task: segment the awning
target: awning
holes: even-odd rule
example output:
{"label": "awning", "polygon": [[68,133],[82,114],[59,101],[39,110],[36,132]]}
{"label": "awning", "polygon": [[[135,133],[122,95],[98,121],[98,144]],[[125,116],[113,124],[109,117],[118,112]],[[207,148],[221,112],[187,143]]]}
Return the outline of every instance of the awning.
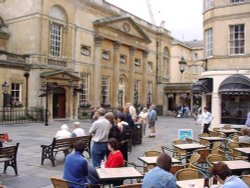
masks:
{"label": "awning", "polygon": [[201,79],[200,79],[193,84],[191,88],[192,92],[195,93],[207,93],[212,92],[213,84],[213,79],[211,78],[203,78]]}
{"label": "awning", "polygon": [[218,92],[221,94],[230,95],[250,95],[250,79],[247,77],[239,74],[235,74],[227,78],[220,84]]}

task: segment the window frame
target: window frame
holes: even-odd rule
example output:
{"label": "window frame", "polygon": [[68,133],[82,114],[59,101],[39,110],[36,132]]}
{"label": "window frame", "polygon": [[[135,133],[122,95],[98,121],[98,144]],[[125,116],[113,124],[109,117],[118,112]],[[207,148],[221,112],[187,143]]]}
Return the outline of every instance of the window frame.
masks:
{"label": "window frame", "polygon": [[[211,28],[209,28],[205,30],[205,57],[208,58],[213,56],[213,29]],[[209,31],[211,31],[210,35],[209,32]],[[210,49],[208,48],[209,46],[210,48]]]}
{"label": "window frame", "polygon": [[[14,107],[15,106],[19,106],[17,105],[22,104],[22,83],[18,82],[12,82],[11,85],[11,101]],[[16,89],[16,85],[20,86],[19,87],[19,89]],[[18,97],[16,94],[17,92],[19,95]],[[13,90],[13,85],[15,85],[14,89]]]}
{"label": "window frame", "polygon": [[[238,23],[240,24],[235,24],[229,25],[228,31],[229,29],[228,36],[228,55],[232,56],[243,55],[245,54],[246,42],[245,33],[246,35],[246,28],[244,23]],[[243,25],[244,29],[243,30],[243,35],[244,35],[243,39],[237,40],[238,41],[238,42],[243,40],[244,45],[243,48],[243,53],[235,53],[235,42],[236,40],[232,41],[234,40],[231,40],[231,27],[239,26],[242,25]],[[233,45],[234,51],[233,53],[231,53],[231,42],[234,42],[234,47]],[[234,30],[234,35],[235,33],[235,28]],[[240,51],[240,48],[239,49]]]}
{"label": "window frame", "polygon": [[[81,79],[82,79],[79,87],[82,89],[82,92],[79,93],[79,104],[84,103],[86,104],[89,103],[89,96],[90,98],[89,92],[90,92],[89,90],[90,86],[89,88],[90,84],[90,75],[85,73],[81,73]],[[85,84],[85,89],[84,87]]]}
{"label": "window frame", "polygon": [[234,4],[240,4],[245,2],[245,0],[229,0],[229,3]]}
{"label": "window frame", "polygon": [[[105,106],[110,105],[110,97],[109,99],[110,95],[110,77],[108,76],[102,76],[101,85],[101,104]],[[104,82],[106,82],[106,85],[104,85]]]}
{"label": "window frame", "polygon": [[[49,48],[49,54],[54,57],[61,57],[62,55],[62,51],[63,35],[63,25],[59,23],[55,22],[51,22],[50,25],[50,31],[49,35],[50,37],[49,41],[50,39]],[[52,43],[53,26],[57,26],[59,27],[60,35],[60,42],[59,40],[60,45],[58,46],[57,45],[55,46],[52,45],[53,41]],[[56,48],[58,47],[59,49],[59,51],[58,52],[54,50],[52,50],[53,47]],[[54,41],[55,43],[58,41]],[[58,53],[58,55],[55,54]],[[55,37],[57,37],[56,35]]]}

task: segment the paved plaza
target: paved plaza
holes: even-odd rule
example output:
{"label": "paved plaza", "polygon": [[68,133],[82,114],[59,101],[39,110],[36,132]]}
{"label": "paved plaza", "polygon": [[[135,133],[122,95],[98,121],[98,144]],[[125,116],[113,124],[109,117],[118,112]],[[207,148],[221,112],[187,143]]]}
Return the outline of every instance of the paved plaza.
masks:
{"label": "paved plaza", "polygon": [[[7,170],[7,174],[3,174],[3,163],[0,163],[0,182],[8,188],[53,188],[49,178],[52,176],[61,178],[63,173],[63,163],[64,157],[62,152],[58,153],[56,159],[56,167],[53,167],[50,160],[46,159],[43,166],[41,163],[41,149],[40,145],[45,144],[50,144],[57,130],[59,130],[61,125],[64,123],[68,124],[71,130],[73,129],[72,122],[68,121],[55,121],[50,123],[47,127],[42,123],[11,125],[0,125],[0,132],[8,132],[9,136],[13,141],[3,145],[13,145],[18,142],[20,143],[17,159],[18,161],[18,176],[14,176],[14,171],[10,166]],[[132,161],[138,164],[142,164],[137,158],[143,155],[144,152],[150,149],[160,150],[160,145],[171,146],[171,142],[177,139],[178,129],[194,129],[194,138],[197,138],[201,128],[195,124],[193,118],[159,117],[157,123],[157,133],[155,138],[144,137],[141,145],[137,145],[132,148],[132,152],[128,156],[128,161]],[[87,133],[91,123],[87,120],[82,120],[81,125]],[[84,156],[88,157],[88,153]],[[90,159],[88,163],[92,163]]]}

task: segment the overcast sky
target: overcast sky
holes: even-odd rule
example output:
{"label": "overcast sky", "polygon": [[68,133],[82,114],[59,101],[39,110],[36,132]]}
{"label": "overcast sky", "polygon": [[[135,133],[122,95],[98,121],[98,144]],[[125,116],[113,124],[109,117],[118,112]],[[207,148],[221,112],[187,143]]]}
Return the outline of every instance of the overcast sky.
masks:
{"label": "overcast sky", "polygon": [[[151,4],[151,8],[157,25],[159,26],[162,21],[165,21],[165,28],[169,30],[172,34],[172,36],[180,40],[189,41],[196,39],[201,40],[203,39],[202,28],[202,0],[150,0]],[[151,22],[149,12],[147,7],[146,0],[105,0],[133,14],[150,22]]]}

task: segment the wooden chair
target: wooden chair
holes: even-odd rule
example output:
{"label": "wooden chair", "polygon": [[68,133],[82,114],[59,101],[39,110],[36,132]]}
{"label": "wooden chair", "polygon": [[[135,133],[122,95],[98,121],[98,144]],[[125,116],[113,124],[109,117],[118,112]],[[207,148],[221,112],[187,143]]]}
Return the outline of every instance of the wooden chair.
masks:
{"label": "wooden chair", "polygon": [[175,176],[177,181],[185,180],[196,179],[205,178],[205,174],[200,171],[196,169],[188,168],[184,169],[182,169],[176,172]]}
{"label": "wooden chair", "polygon": [[241,178],[250,188],[250,175],[249,174],[247,175],[242,175]]}
{"label": "wooden chair", "polygon": [[222,133],[213,131],[209,131],[209,135],[212,137],[223,137],[226,136]]}
{"label": "wooden chair", "polygon": [[187,155],[186,151],[178,148],[173,145],[179,144],[186,144],[186,141],[182,140],[175,140],[174,142],[173,140],[173,144],[172,142],[174,150],[175,156],[172,157],[180,158],[183,157]]}
{"label": "wooden chair", "polygon": [[118,187],[123,188],[141,188],[142,187],[142,183],[134,183],[136,184],[131,184],[121,185]]}
{"label": "wooden chair", "polygon": [[196,164],[199,160],[201,158],[200,154],[196,153],[193,153],[189,159],[188,160],[187,166],[188,168],[190,164]]}
{"label": "wooden chair", "polygon": [[198,160],[198,164],[202,164],[200,165],[205,166],[206,162],[206,159],[209,154],[210,154],[211,150],[207,148],[203,149],[196,150],[199,155],[200,155],[200,159]]}
{"label": "wooden chair", "polygon": [[210,170],[211,170],[213,166],[213,162],[227,161],[228,159],[225,157],[221,155],[217,154],[209,154],[211,155],[207,156],[206,160],[208,165],[209,165]]}
{"label": "wooden chair", "polygon": [[223,126],[223,129],[229,130],[227,129],[233,129],[233,126],[229,124],[227,124]]}
{"label": "wooden chair", "polygon": [[228,153],[230,157],[232,157],[233,160],[246,160],[247,158],[243,156],[241,156],[241,153],[233,149],[235,148],[239,148],[240,146],[240,144],[236,142],[229,142],[228,144],[228,148],[229,152]]}
{"label": "wooden chair", "polygon": [[221,143],[220,141],[215,141],[217,142],[214,142],[211,150],[211,154],[218,154],[218,150],[220,149]]}
{"label": "wooden chair", "polygon": [[54,188],[69,188],[68,181],[64,180],[65,179],[61,179],[52,177],[50,178]]}
{"label": "wooden chair", "polygon": [[[145,152],[144,151],[144,156],[147,157],[157,157],[162,153],[160,151],[150,150]],[[145,167],[146,171],[144,171],[144,173],[152,169],[153,167],[154,169],[154,165],[147,165],[145,166],[146,168]]]}
{"label": "wooden chair", "polygon": [[182,165],[172,165],[170,170],[170,174],[171,172],[174,176],[176,173],[176,172],[184,168],[184,166]]}
{"label": "wooden chair", "polygon": [[211,143],[207,140],[203,139],[200,138],[199,140],[201,141],[199,143],[202,145],[209,146],[210,144]]}

